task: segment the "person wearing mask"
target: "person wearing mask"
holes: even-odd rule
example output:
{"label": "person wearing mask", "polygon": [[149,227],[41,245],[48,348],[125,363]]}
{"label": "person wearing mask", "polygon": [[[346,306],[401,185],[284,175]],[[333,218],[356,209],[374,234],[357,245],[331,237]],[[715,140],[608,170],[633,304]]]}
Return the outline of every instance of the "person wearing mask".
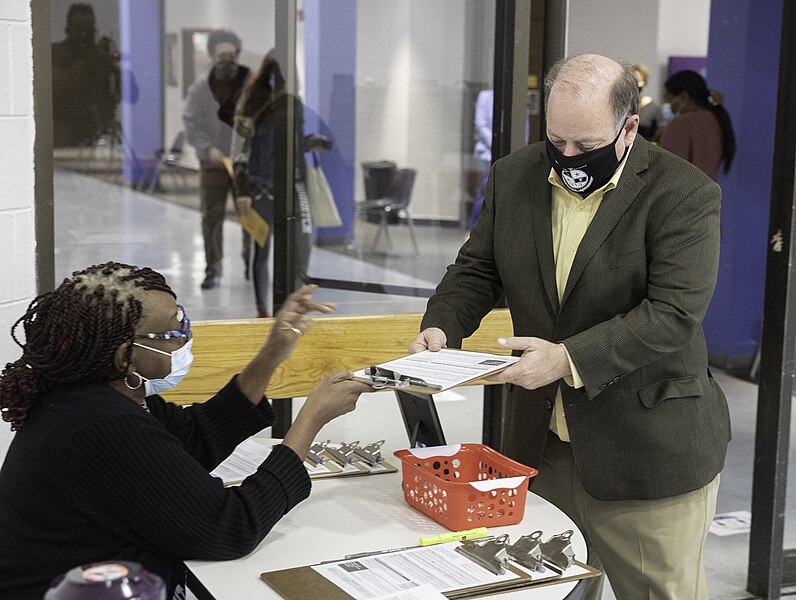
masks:
{"label": "person wearing mask", "polygon": [[116,112],[120,99],[120,78],[118,60],[111,49],[111,41],[104,37],[99,44],[96,40],[96,22],[93,8],[90,4],[74,3],[69,6],[64,40],[52,44],[53,104],[53,145],[57,148],[90,144],[105,130],[115,128]]}
{"label": "person wearing mask", "polygon": [[661,107],[655,102],[651,96],[643,94],[643,90],[646,86],[649,76],[649,68],[641,62],[633,65],[639,89],[639,128],[638,133],[648,141],[656,141],[658,131],[665,123],[663,113]]}
{"label": "person wearing mask", "polygon": [[[52,578],[76,565],[111,560],[131,560],[163,578],[173,599],[184,591],[184,559],[229,560],[251,553],[283,515],[309,496],[311,485],[303,460],[322,425],[354,409],[359,395],[370,389],[344,370],[324,377],[312,391],[282,443],[276,446],[257,471],[237,487],[225,488],[221,480],[208,474],[243,440],[274,423],[274,411],[263,395],[275,368],[290,355],[302,333],[312,326],[308,311],[331,312],[332,305],[312,300],[313,285],[291,294],[277,313],[270,335],[255,358],[209,401],[183,408],[165,400],[157,394],[180,384],[193,360],[190,320],[163,277],[152,269],[108,262],[76,272],[55,290],[36,297],[11,331],[23,354],[0,374],[0,412],[15,432],[0,473],[0,597],[9,600],[41,598]],[[16,333],[21,324],[25,342]]]}
{"label": "person wearing mask", "polygon": [[729,171],[736,151],[736,142],[730,117],[723,105],[723,98],[718,92],[709,90],[704,78],[694,71],[685,70],[672,75],[665,81],[665,98],[675,116],[671,122],[661,131],[659,142],[660,146],[695,165],[715,181],[722,166],[725,174]]}
{"label": "person wearing mask", "polygon": [[[296,176],[295,180],[296,222],[296,237],[298,245],[299,270],[307,274],[312,245],[312,222],[306,190],[306,171],[305,152],[322,152],[330,145],[328,138],[313,134],[304,136],[304,105],[297,96],[287,93],[285,89],[286,82],[273,50],[264,57],[258,73],[245,85],[235,117],[232,156],[234,193],[238,215],[244,216],[251,209],[255,209],[272,228],[274,212],[274,177],[275,131],[286,126],[286,112],[290,102],[294,103]],[[270,231],[262,247],[253,240],[246,240],[250,247],[243,254],[250,266],[247,270],[252,273],[258,317],[269,317],[268,303],[270,283],[269,260],[271,235]]]}
{"label": "person wearing mask", "polygon": [[[509,384],[501,452],[540,470],[531,488],[573,518],[587,539],[589,563],[604,571],[618,600],[706,600],[708,596],[701,552],[716,505],[719,480],[731,434],[728,407],[723,393],[708,370],[706,345],[701,323],[715,286],[718,271],[720,188],[696,168],[638,136],[638,88],[633,67],[590,54],[563,59],[546,76],[546,141],[524,147],[493,163],[481,216],[430,300],[411,352],[460,346],[504,294],[511,313],[515,335],[499,341],[521,360],[491,379]],[[602,577],[583,583],[582,598],[601,598]]]}
{"label": "person wearing mask", "polygon": [[205,290],[218,287],[222,275],[223,245],[223,226],[227,198],[232,188],[232,181],[224,162],[230,152],[235,110],[250,70],[237,62],[242,45],[240,39],[235,33],[225,30],[215,30],[208,37],[207,50],[214,64],[208,75],[197,80],[189,88],[183,114],[183,121],[188,143],[194,146],[200,165],[200,195],[206,264],[205,277],[200,287]]}

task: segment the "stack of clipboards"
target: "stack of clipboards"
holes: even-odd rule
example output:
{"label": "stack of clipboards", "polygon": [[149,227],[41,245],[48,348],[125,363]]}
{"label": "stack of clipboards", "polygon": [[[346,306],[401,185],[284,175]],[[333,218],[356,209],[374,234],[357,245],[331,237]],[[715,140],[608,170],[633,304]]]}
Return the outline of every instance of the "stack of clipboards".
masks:
{"label": "stack of clipboards", "polygon": [[[397,472],[397,468],[383,458],[380,450],[384,440],[362,445],[357,441],[348,443],[333,443],[327,440],[313,445],[305,461],[305,466],[311,479],[343,476],[376,474]],[[223,480],[225,486],[239,485],[245,478],[254,473],[270,453],[272,447],[282,441],[277,439],[250,438],[239,445],[232,454],[214,469],[210,474]]]}
{"label": "stack of clipboards", "polygon": [[365,475],[397,472],[397,468],[385,460],[381,453],[381,447],[384,443],[384,439],[365,445],[360,445],[359,441],[335,444],[328,440],[313,444],[305,461],[311,479],[352,475]]}
{"label": "stack of clipboards", "polygon": [[[337,561],[263,573],[260,578],[287,600],[298,600],[310,597],[320,597],[331,600],[348,600],[372,597],[371,582],[380,582],[379,587],[397,579],[396,586],[407,592],[421,588],[430,588],[452,600],[476,597],[517,590],[571,582],[599,575],[599,571],[574,559],[574,554],[565,554],[571,530],[541,543],[541,530],[523,537],[511,545],[506,534],[484,541],[474,540],[353,555]],[[539,547],[547,547],[543,555]],[[417,587],[408,588],[409,581]]]}

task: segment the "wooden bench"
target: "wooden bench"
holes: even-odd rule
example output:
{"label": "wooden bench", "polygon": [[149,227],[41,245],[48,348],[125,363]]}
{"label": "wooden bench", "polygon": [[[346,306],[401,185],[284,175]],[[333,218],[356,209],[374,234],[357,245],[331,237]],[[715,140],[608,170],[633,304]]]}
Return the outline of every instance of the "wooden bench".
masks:
{"label": "wooden bench", "polygon": [[[401,357],[408,353],[408,347],[419,331],[422,313],[358,316],[313,316],[315,326],[300,339],[293,353],[274,373],[266,392],[269,398],[305,397],[323,374],[342,369],[355,370]],[[184,381],[175,389],[163,394],[168,399],[181,405],[208,400],[252,359],[265,341],[275,319],[253,319],[231,321],[209,321],[192,323],[194,363]],[[497,338],[511,336],[513,329],[508,309],[495,309],[484,318],[478,330],[463,343],[463,349],[509,355],[509,351],[497,344]]]}

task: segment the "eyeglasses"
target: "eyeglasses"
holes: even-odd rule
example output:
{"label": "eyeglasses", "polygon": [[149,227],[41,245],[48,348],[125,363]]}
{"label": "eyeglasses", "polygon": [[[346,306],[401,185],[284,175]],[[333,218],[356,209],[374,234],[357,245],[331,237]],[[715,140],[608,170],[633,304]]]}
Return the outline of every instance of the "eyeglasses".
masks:
{"label": "eyeglasses", "polygon": [[136,338],[163,340],[182,338],[188,340],[191,336],[190,321],[183,306],[181,304],[177,304],[178,309],[178,317],[180,320],[179,330],[171,330],[155,333],[135,334]]}

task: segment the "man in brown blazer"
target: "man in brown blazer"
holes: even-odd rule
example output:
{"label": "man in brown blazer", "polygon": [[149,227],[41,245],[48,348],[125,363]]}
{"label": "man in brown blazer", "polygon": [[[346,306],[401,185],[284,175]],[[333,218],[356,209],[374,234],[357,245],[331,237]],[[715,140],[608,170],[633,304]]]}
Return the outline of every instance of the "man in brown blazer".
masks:
{"label": "man in brown blazer", "polygon": [[[520,149],[492,165],[482,215],[430,301],[412,351],[461,345],[504,293],[512,315],[515,336],[500,341],[523,358],[496,378],[509,386],[502,451],[540,470],[532,489],[564,510],[586,534],[590,563],[605,571],[619,600],[646,598],[675,600],[708,598],[701,552],[715,508],[719,479],[731,433],[726,398],[710,374],[701,322],[713,292],[718,270],[720,188],[697,168],[638,137],[638,93],[633,68],[596,55],[581,55],[557,63],[546,79],[547,141]],[[585,598],[600,598],[601,578],[579,589]]]}

